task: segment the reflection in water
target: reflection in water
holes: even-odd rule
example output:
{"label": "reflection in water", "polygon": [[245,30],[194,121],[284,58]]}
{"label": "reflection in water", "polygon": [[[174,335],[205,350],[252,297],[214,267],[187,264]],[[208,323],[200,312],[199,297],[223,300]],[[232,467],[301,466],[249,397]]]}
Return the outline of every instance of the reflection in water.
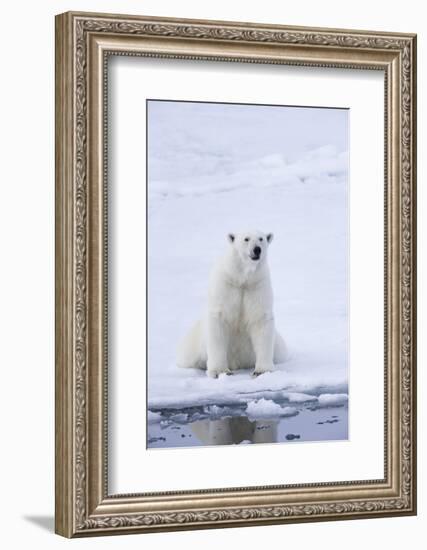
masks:
{"label": "reflection in water", "polygon": [[170,448],[180,448],[202,446],[225,445],[235,445],[249,443],[265,443],[270,444],[293,443],[308,441],[335,441],[348,439],[348,406],[317,408],[311,404],[307,406],[299,405],[298,414],[293,416],[283,416],[272,419],[256,419],[245,415],[245,411],[238,407],[216,408],[209,409],[211,416],[201,416],[206,411],[194,410],[177,410],[156,412],[155,421],[147,424],[147,445],[149,449]]}
{"label": "reflection in water", "polygon": [[239,417],[227,417],[216,420],[208,419],[198,421],[191,423],[191,429],[196,436],[203,444],[210,445],[219,445],[238,444],[245,441],[253,443],[270,443],[277,442],[277,432],[278,420],[261,420],[251,421],[245,416]]}

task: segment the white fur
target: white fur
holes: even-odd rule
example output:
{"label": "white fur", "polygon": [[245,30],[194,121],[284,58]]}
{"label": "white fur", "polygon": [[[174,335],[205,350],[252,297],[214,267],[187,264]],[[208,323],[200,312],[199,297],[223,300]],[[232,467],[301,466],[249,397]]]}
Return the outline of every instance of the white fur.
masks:
{"label": "white fur", "polygon": [[[208,376],[216,377],[221,373],[228,373],[241,368],[254,368],[254,375],[274,370],[273,364],[283,362],[286,354],[285,342],[275,328],[273,310],[273,296],[267,259],[267,251],[274,235],[252,230],[228,235],[229,247],[226,253],[215,266],[210,278],[207,308],[202,319],[198,320],[179,346],[177,360],[178,366],[207,369]],[[256,259],[256,247],[261,248],[259,259]]]}

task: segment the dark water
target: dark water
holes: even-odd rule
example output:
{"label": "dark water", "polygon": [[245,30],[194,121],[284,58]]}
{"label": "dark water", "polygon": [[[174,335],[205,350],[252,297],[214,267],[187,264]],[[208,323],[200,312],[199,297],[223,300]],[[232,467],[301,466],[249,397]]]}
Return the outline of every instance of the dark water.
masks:
{"label": "dark water", "polygon": [[283,443],[292,444],[305,441],[332,441],[348,439],[348,405],[323,408],[318,408],[302,405],[297,407],[298,414],[288,417],[265,419],[248,418],[239,407],[230,407],[219,409],[215,415],[203,413],[203,409],[184,409],[180,411],[158,411],[163,414],[161,422],[148,424],[147,448],[168,448],[219,445],[273,443]]}

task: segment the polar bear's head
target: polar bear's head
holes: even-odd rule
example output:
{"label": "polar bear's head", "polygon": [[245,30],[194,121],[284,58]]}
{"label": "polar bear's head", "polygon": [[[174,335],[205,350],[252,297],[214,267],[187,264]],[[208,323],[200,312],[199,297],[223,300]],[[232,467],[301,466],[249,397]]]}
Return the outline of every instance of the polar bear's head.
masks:
{"label": "polar bear's head", "polygon": [[261,263],[266,260],[268,245],[272,242],[273,236],[272,232],[267,234],[257,230],[251,230],[249,231],[244,231],[237,233],[228,233],[228,240],[233,248],[244,262],[249,262],[255,265]]}

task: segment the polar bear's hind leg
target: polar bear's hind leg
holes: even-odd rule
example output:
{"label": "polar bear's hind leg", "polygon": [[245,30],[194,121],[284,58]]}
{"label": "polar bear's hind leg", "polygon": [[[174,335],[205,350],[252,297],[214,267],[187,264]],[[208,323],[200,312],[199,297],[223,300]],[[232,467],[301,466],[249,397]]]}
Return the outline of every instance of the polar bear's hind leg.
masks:
{"label": "polar bear's hind leg", "polygon": [[202,323],[200,320],[195,323],[191,329],[183,339],[180,344],[177,351],[177,366],[183,368],[196,368],[206,370],[207,362],[206,348],[204,342],[204,332]]}
{"label": "polar bear's hind leg", "polygon": [[285,362],[287,358],[288,354],[286,343],[280,333],[276,331],[275,336],[274,348],[273,359],[274,364],[279,364]]}

